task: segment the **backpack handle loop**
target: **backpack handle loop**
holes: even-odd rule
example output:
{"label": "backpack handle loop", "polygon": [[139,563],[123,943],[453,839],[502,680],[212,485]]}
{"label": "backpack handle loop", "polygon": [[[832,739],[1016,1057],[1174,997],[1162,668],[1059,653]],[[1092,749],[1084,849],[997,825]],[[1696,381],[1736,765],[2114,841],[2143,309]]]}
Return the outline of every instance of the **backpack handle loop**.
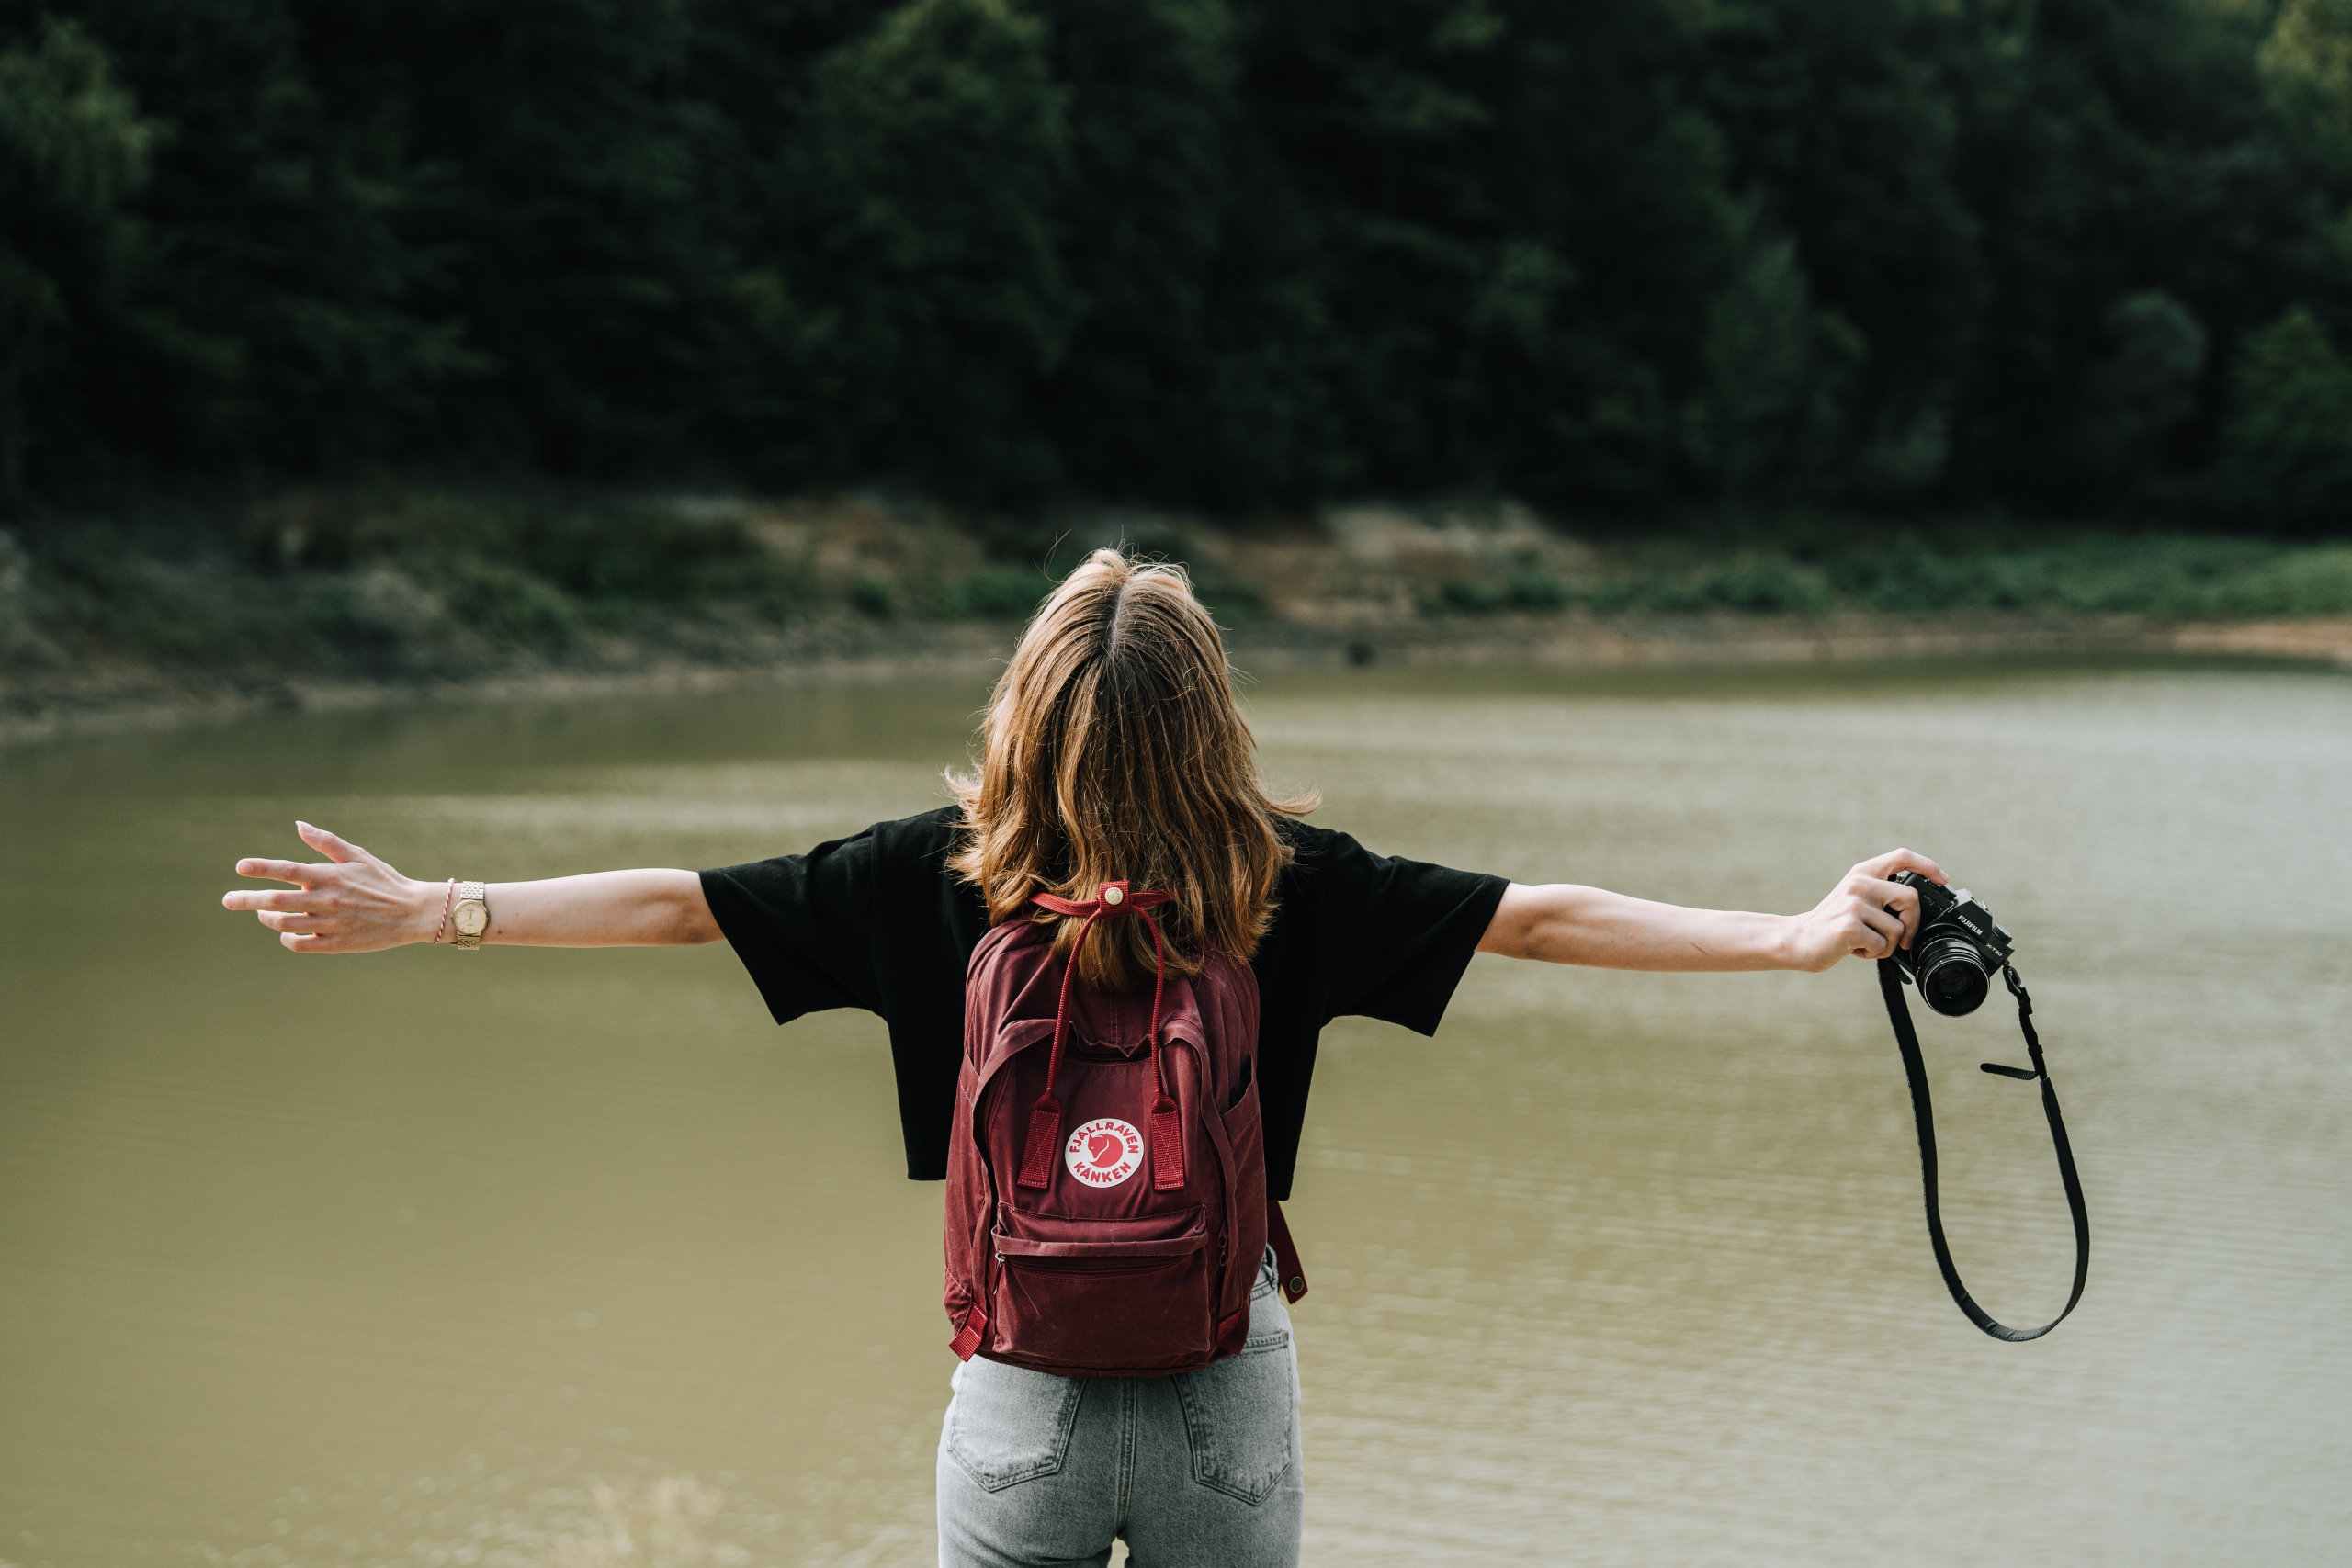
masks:
{"label": "backpack handle loop", "polygon": [[1176,1100],[1170,1092],[1159,1039],[1166,972],[1163,934],[1150,909],[1175,901],[1174,893],[1158,889],[1136,890],[1125,880],[1103,882],[1093,900],[1077,901],[1048,893],[1035,894],[1031,901],[1053,913],[1084,919],[1069,956],[1061,984],[1045,1089],[1034,1108],[1017,1185],[1038,1190],[1048,1186],[1054,1153],[1061,1139],[1062,1108],[1054,1089],[1066,1043],[1070,990],[1085,940],[1099,919],[1132,913],[1140,915],[1152,931],[1155,960],[1154,997],[1147,1043],[1154,1068],[1155,1099],[1150,1118],[1155,1190],[1181,1189],[1184,1183],[1183,1147]]}

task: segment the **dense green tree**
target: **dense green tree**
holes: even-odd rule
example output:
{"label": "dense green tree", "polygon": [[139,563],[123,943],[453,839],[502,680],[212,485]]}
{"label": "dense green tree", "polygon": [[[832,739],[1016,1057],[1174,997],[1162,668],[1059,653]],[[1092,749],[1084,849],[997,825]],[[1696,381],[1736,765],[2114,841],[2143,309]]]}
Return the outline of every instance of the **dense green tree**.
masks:
{"label": "dense green tree", "polygon": [[2329,525],[2330,345],[2352,332],[2352,0],[0,0],[0,482],[50,491],[448,469],[798,486],[888,480],[1013,508],[1078,497],[1250,511],[1362,492],[1502,491],[1629,518],[1821,502],[1888,508],[1981,502],[2072,513],[2215,510],[2243,527]]}
{"label": "dense green tree", "polygon": [[1227,188],[1238,111],[1236,18],[1222,0],[1041,0],[1033,9],[1046,26],[1053,76],[1064,85],[1069,162],[1060,244],[1072,308],[1068,343],[1035,411],[1057,441],[1069,481],[1096,494],[1123,497],[1182,493],[1224,467],[1236,431],[1216,419],[1216,367],[1240,346],[1227,333],[1218,272],[1237,209]]}
{"label": "dense green tree", "polygon": [[2352,174],[2352,0],[2284,0],[2256,60],[2287,136],[2305,153],[2319,161],[2339,178]]}
{"label": "dense green tree", "polygon": [[911,0],[865,34],[829,52],[812,73],[798,188],[808,202],[802,239],[814,264],[812,288],[829,310],[819,374],[837,459],[874,472],[902,469],[933,483],[989,494],[1035,494],[1058,481],[1054,445],[1031,416],[1034,387],[1059,360],[1073,312],[1058,235],[1069,161],[1063,93],[1048,69],[1043,24],[999,0]]}
{"label": "dense green tree", "polygon": [[[2111,399],[2115,322],[2132,297],[2164,290],[2211,340],[2226,344],[2308,288],[2314,251],[2312,189],[2281,143],[2254,63],[2261,35],[2256,12],[2180,0],[2046,0],[2030,7],[1985,6],[1964,84],[1962,184],[1982,221],[1992,292],[1955,441],[1956,467],[1966,488],[2041,506],[2098,507],[2100,447],[2085,445],[2086,404]],[[2192,427],[2190,446],[2164,454],[2178,464],[2200,459]],[[2218,409],[2220,386],[2208,380],[2205,406]]]}
{"label": "dense green tree", "polygon": [[93,326],[78,355],[94,435],[117,461],[217,473],[331,470],[370,457],[393,455],[430,428],[429,389],[458,361],[458,325],[420,316],[415,295],[424,262],[396,228],[407,185],[401,144],[373,97],[327,90],[306,53],[318,44],[287,0],[94,0],[76,9],[159,125],[152,172],[136,205],[145,243],[116,312]]}
{"label": "dense green tree", "polygon": [[[1793,246],[1791,263],[1836,318],[1788,330],[1816,344],[1805,388],[1786,389],[1791,402],[1846,401],[1839,418],[1819,413],[1775,420],[1784,448],[1773,461],[1785,488],[1816,491],[1843,484],[1866,495],[1917,493],[1943,479],[1946,438],[1982,326],[1988,287],[1978,221],[1958,186],[1961,78],[1967,69],[1966,36],[1947,6],[1913,0],[1742,0],[1721,9],[1708,33],[1705,102],[1733,152],[1732,180],[1762,216],[1747,278],[1781,245]],[[1738,295],[1716,308],[1738,309]]]}
{"label": "dense green tree", "polygon": [[102,316],[135,238],[124,204],[145,177],[153,129],[140,118],[134,100],[117,82],[104,51],[73,23],[50,21],[30,45],[0,52],[0,495],[15,497],[21,484],[32,410],[45,373],[53,370],[75,325]]}
{"label": "dense green tree", "polygon": [[2075,451],[2087,476],[2103,485],[2130,487],[2138,476],[2161,464],[2164,443],[2193,412],[2208,360],[2209,334],[2180,299],[2158,288],[2126,295],[2109,310],[2103,321],[2112,352],[2091,367],[2084,381]]}
{"label": "dense green tree", "polygon": [[693,135],[704,110],[683,74],[691,35],[686,0],[417,0],[332,6],[299,0],[324,96],[367,109],[361,127],[386,145],[379,162],[400,166],[400,239],[421,274],[411,296],[432,321],[451,326],[466,359],[446,381],[438,400],[443,439],[474,460],[600,473],[673,470],[693,457],[704,418],[709,359],[741,315],[712,244]]}
{"label": "dense green tree", "polygon": [[1373,6],[1288,0],[1258,8],[1250,18],[1243,93],[1251,293],[1270,319],[1259,340],[1280,353],[1262,379],[1283,388],[1284,434],[1324,433],[1321,461],[1263,465],[1280,487],[1311,494],[1346,487],[1510,486],[1547,498],[1648,503],[1664,494],[1671,474],[1675,400],[1700,360],[1704,300],[1732,265],[1736,214],[1722,187],[1719,140],[1679,87],[1674,68],[1690,42],[1681,19],[1649,0],[1599,0],[1578,6],[1442,0]]}
{"label": "dense green tree", "polygon": [[2226,472],[2232,483],[2233,500],[2260,516],[2306,529],[2340,531],[2352,523],[2352,373],[2311,310],[2298,305],[2245,342],[2234,368],[2231,415],[2225,436]]}
{"label": "dense green tree", "polygon": [[1721,498],[1735,504],[1820,494],[1836,484],[1858,423],[1857,398],[1868,358],[1868,343],[1842,314],[1817,309],[1793,240],[1756,237],[1738,269],[1709,306],[1702,391],[1689,413],[1684,434],[1687,455],[1699,471],[1715,481]]}

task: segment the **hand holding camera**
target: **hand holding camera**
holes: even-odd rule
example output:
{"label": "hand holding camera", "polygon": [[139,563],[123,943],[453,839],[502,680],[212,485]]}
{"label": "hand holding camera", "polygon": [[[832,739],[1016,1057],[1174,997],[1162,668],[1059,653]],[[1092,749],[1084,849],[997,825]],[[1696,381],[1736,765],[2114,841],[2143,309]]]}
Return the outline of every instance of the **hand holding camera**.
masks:
{"label": "hand holding camera", "polygon": [[1848,957],[1882,960],[1911,944],[1922,908],[1916,886],[1939,886],[1945,874],[1934,861],[1906,849],[1897,849],[1854,865],[1814,909],[1794,918],[1787,940],[1791,966],[1821,973]]}

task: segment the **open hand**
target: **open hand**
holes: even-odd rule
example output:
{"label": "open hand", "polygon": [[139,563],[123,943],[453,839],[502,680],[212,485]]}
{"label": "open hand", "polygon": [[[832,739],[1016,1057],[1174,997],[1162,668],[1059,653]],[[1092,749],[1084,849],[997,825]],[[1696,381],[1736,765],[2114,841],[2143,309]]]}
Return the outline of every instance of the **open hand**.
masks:
{"label": "open hand", "polygon": [[1917,891],[1887,879],[1896,871],[1912,870],[1940,885],[1948,879],[1937,863],[1906,849],[1898,849],[1855,865],[1814,910],[1797,918],[1792,940],[1795,967],[1817,972],[1827,969],[1848,955],[1873,960],[1885,958],[1911,946],[1919,924]]}
{"label": "open hand", "polygon": [[298,821],[296,829],[306,843],[329,857],[328,864],[249,858],[236,863],[237,875],[296,884],[292,891],[248,889],[225,893],[221,902],[227,909],[254,911],[262,924],[280,933],[281,945],[301,953],[349,953],[381,950],[433,938],[447,888],[445,884],[418,882],[404,876],[379,858],[323,829]]}

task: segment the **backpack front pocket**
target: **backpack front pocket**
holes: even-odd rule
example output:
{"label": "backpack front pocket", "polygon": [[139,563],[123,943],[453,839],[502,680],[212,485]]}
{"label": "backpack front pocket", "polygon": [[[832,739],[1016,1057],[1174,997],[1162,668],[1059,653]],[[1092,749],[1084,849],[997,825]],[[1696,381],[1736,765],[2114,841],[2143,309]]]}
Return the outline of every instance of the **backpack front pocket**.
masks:
{"label": "backpack front pocket", "polygon": [[1136,1371],[1196,1364],[1214,1348],[1213,1301],[1216,1252],[1202,1206],[1166,1214],[1118,1219],[1083,1219],[1002,1209],[993,1238],[999,1271],[996,1354],[1038,1370]]}

